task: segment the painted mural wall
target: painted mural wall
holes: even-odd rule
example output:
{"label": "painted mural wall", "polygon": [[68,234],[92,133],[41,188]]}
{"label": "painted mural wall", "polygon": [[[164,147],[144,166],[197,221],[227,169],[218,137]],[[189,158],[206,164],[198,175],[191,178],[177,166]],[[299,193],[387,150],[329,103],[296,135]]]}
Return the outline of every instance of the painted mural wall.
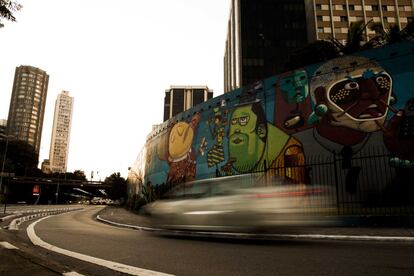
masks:
{"label": "painted mural wall", "polygon": [[[148,135],[146,145],[131,170],[138,182],[159,185],[167,183],[174,185],[186,181],[260,171],[282,176],[294,183],[317,184],[332,184],[335,176],[336,185],[344,185],[343,193],[362,193],[385,188],[401,169],[410,172],[414,169],[414,42],[406,42],[342,57],[318,64],[277,75],[212,99],[165,122]],[[312,163],[328,160],[322,173],[312,172]],[[359,162],[361,157],[375,155],[379,158],[372,158],[372,162]],[[341,161],[337,164],[331,159],[337,157]],[[381,177],[381,173],[387,170],[391,173]],[[386,163],[386,168],[375,162]]]}

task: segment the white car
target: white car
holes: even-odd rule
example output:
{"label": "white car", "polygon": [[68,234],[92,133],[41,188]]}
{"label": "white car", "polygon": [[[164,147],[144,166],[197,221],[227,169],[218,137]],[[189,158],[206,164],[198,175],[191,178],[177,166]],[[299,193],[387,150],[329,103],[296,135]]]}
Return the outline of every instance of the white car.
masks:
{"label": "white car", "polygon": [[287,227],[325,225],[334,222],[333,216],[326,216],[333,214],[335,210],[333,197],[334,193],[330,187],[308,186],[301,184],[287,184],[279,178],[274,177],[269,181],[266,176],[254,174],[224,177],[184,183],[176,187],[167,194],[166,198],[147,205],[145,209],[153,217],[155,225],[160,228],[171,229],[214,231],[250,231],[279,229],[285,231]]}

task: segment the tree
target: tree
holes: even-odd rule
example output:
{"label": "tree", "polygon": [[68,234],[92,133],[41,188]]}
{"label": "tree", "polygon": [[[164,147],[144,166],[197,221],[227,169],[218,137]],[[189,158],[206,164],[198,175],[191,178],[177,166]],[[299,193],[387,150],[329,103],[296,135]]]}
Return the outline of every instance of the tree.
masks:
{"label": "tree", "polygon": [[4,25],[1,20],[2,19],[9,20],[7,21],[15,22],[16,20],[15,15],[14,17],[13,13],[19,11],[22,7],[23,6],[16,1],[6,0],[0,0],[0,28],[3,27],[4,27]]}
{"label": "tree", "polygon": [[80,170],[76,170],[73,172],[72,179],[77,180],[87,180],[84,171]]}
{"label": "tree", "polygon": [[309,44],[304,47],[297,50],[291,53],[285,66],[285,70],[291,70],[313,64],[329,60],[334,58],[340,56],[340,52],[338,47],[331,41],[322,40],[318,40]]}
{"label": "tree", "polygon": [[[7,157],[6,155],[5,170],[7,172],[13,172],[17,175],[22,176],[36,176],[40,173],[37,167],[38,163],[38,155],[35,150],[34,147],[23,141],[17,140],[11,140],[8,142]],[[1,139],[0,144],[0,150],[1,160],[3,160],[3,154],[4,156],[6,141]]]}
{"label": "tree", "polygon": [[105,177],[104,183],[110,185],[111,188],[109,189],[108,194],[109,198],[115,200],[122,200],[126,198],[127,196],[127,180],[122,177],[121,176],[119,172],[111,174],[109,177]]}

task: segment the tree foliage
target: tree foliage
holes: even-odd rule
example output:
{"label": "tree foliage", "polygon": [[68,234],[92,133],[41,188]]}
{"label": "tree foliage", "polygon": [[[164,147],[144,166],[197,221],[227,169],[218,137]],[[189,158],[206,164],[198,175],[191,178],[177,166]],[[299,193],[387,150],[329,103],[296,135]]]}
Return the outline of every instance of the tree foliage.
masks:
{"label": "tree foliage", "polygon": [[285,70],[291,70],[313,64],[321,62],[326,61],[339,56],[340,52],[338,47],[330,41],[318,40],[308,44],[304,47],[297,50],[290,54],[288,61],[285,65]]}
{"label": "tree foliage", "polygon": [[110,198],[114,200],[125,199],[127,196],[127,183],[126,179],[121,176],[119,172],[111,174],[109,177],[105,177],[104,183],[110,185],[111,187],[108,192],[109,199]]}
{"label": "tree foliage", "polygon": [[18,1],[4,0],[0,0],[0,28],[3,27],[4,27],[4,25],[1,20],[2,19],[9,20],[7,21],[15,22],[16,20],[14,13],[18,11],[22,8],[22,5],[17,2]]}
{"label": "tree foliage", "polygon": [[57,172],[50,174],[49,177],[61,179],[76,180],[86,181],[87,180],[84,171],[80,170],[76,170],[73,172],[59,173]]}
{"label": "tree foliage", "polygon": [[[414,39],[414,21],[410,21],[402,31],[397,25],[388,25],[385,29],[381,22],[374,22],[370,21],[365,24],[364,21],[358,21],[350,24],[348,31],[347,40],[343,43],[333,37],[328,40],[317,40],[290,54],[288,61],[285,65],[285,70],[291,70],[313,64],[321,62],[344,55],[350,55],[362,50],[370,49],[380,47],[387,44]],[[377,34],[366,43],[364,39],[367,27]]]}
{"label": "tree foliage", "polygon": [[[12,172],[20,176],[36,176],[40,173],[37,167],[38,163],[38,155],[35,150],[34,147],[23,141],[17,140],[9,140],[8,143],[5,166],[4,169],[5,172]],[[4,157],[6,144],[6,140],[0,140],[0,153],[2,162]]]}

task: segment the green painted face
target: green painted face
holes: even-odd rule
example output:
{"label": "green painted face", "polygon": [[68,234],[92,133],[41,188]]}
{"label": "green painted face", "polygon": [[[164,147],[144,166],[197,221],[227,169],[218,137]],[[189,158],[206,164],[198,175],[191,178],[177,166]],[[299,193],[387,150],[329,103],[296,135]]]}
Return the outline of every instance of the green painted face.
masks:
{"label": "green painted face", "polygon": [[308,83],[308,79],[306,71],[294,71],[291,75],[281,78],[279,82],[282,96],[287,103],[298,103],[304,101],[307,96],[309,92]]}
{"label": "green painted face", "polygon": [[257,117],[251,109],[253,105],[246,105],[235,108],[231,117],[231,123],[229,131],[229,152],[230,158],[236,159],[232,166],[239,172],[250,172],[260,160],[266,144],[260,139],[259,135],[263,136],[263,132],[259,131],[256,132],[256,127]]}

